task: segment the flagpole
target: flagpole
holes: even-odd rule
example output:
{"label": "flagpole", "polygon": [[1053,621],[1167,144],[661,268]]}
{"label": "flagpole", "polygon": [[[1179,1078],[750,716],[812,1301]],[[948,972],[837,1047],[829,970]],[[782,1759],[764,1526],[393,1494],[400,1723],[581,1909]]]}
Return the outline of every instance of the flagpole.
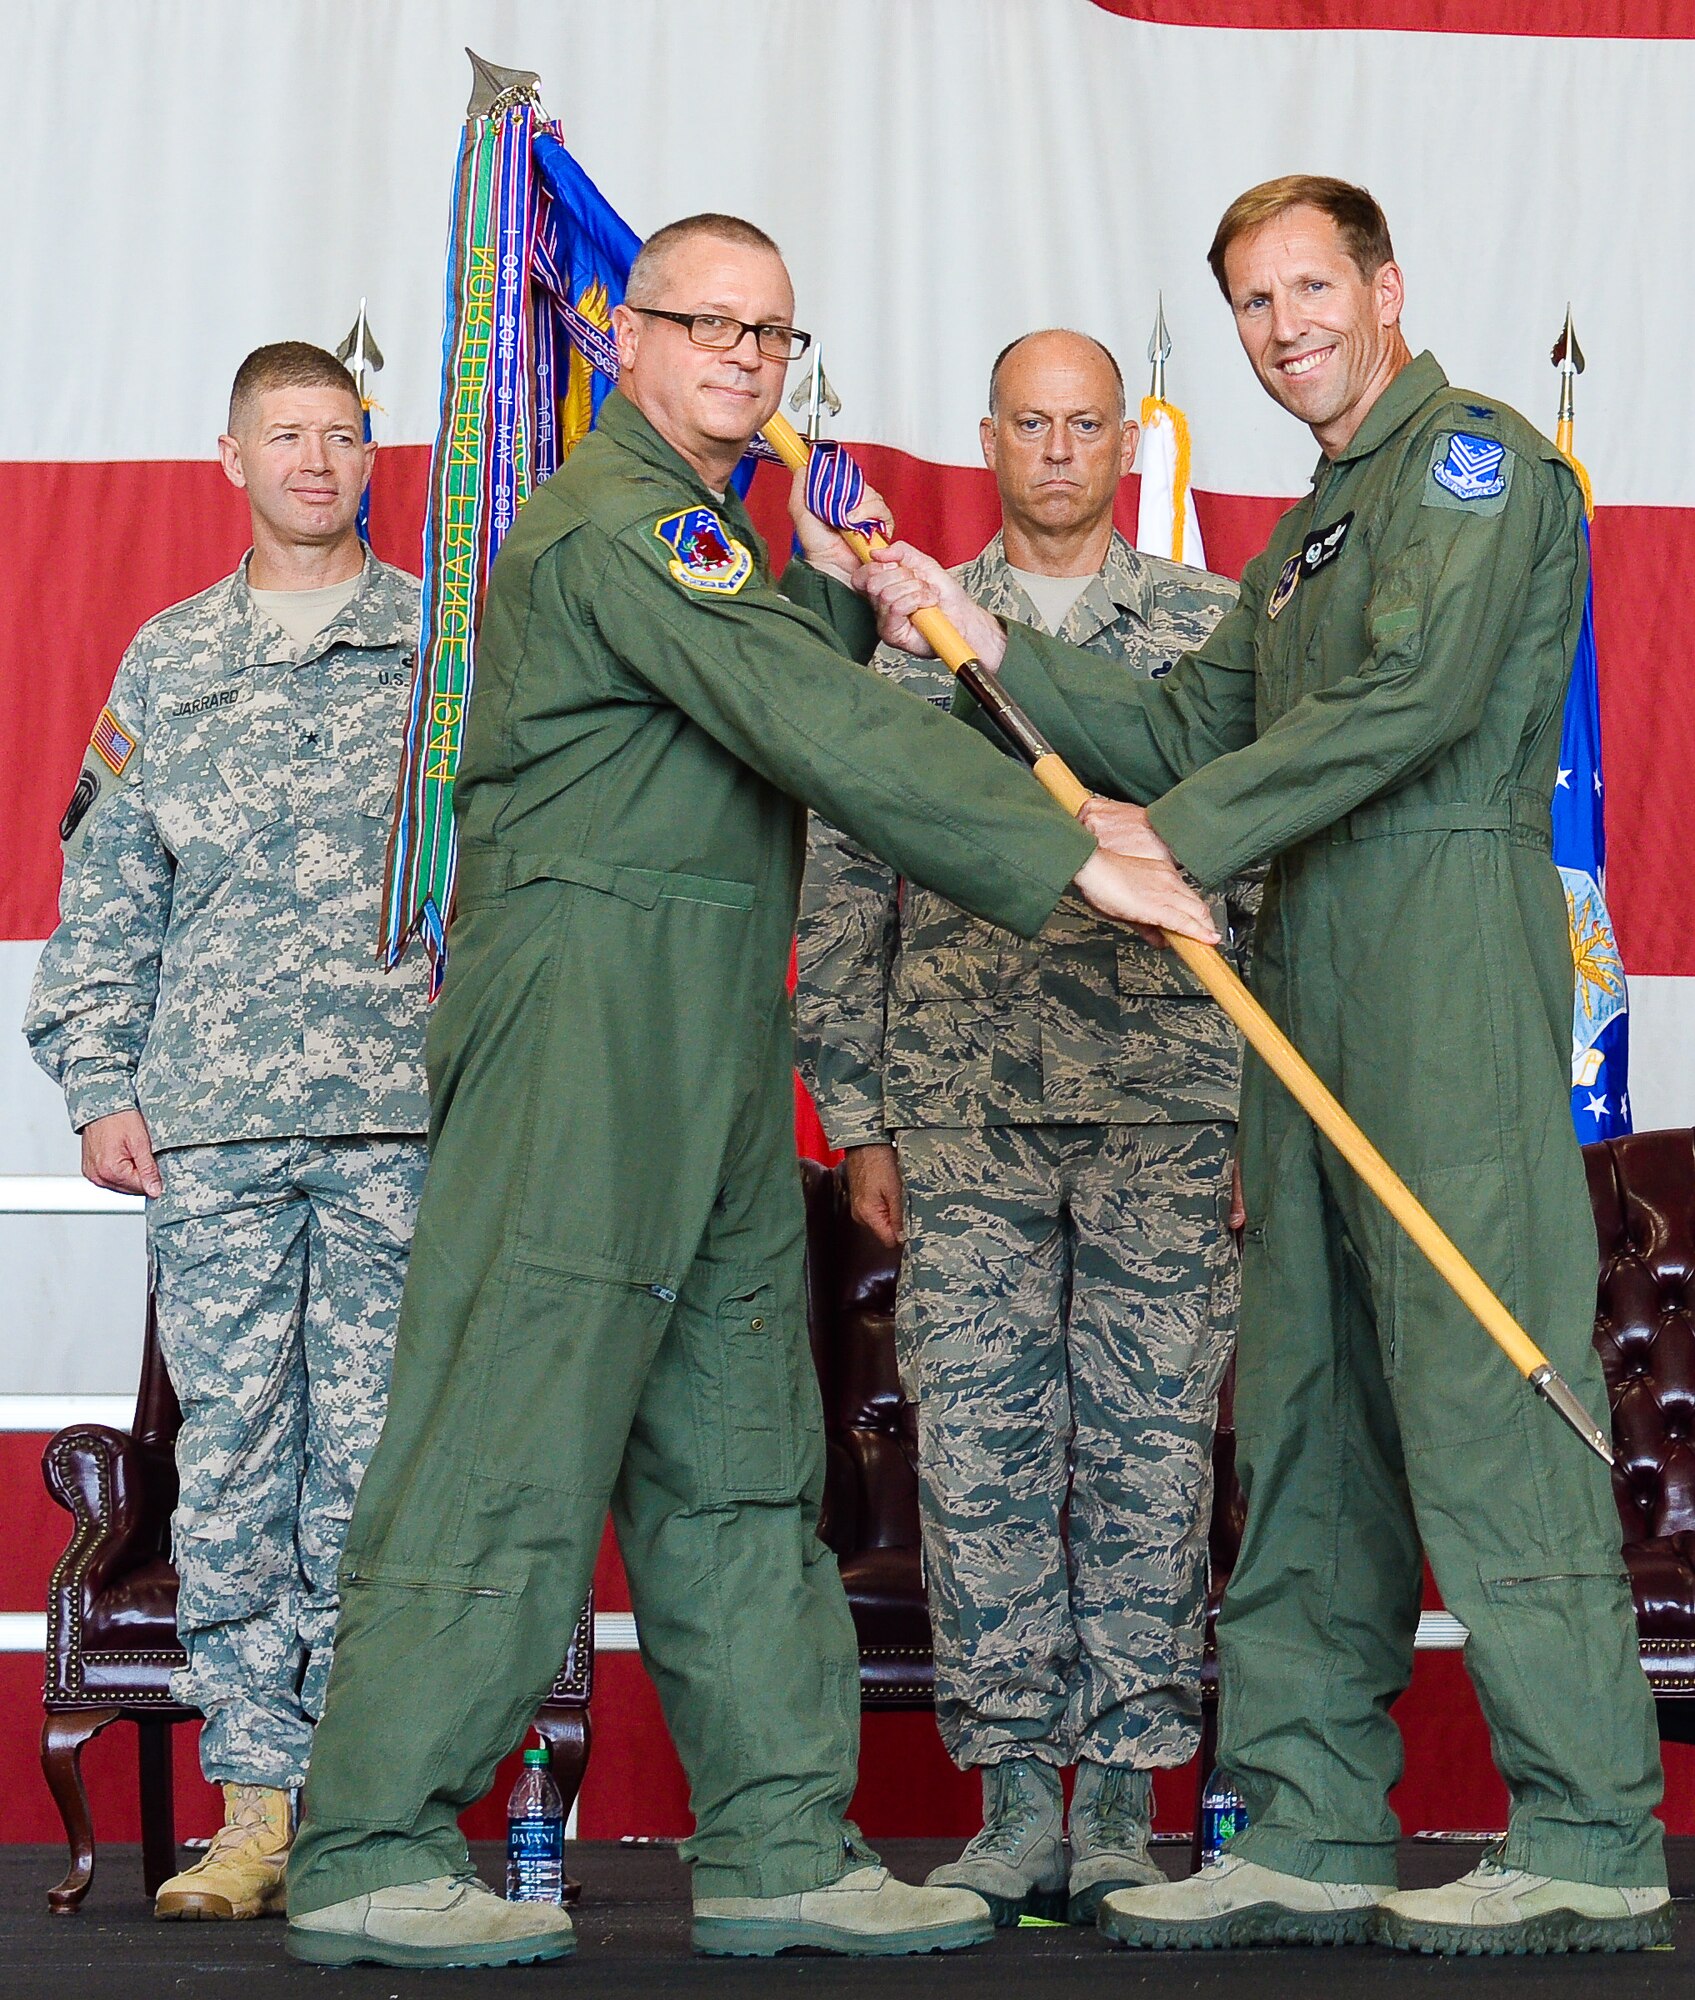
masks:
{"label": "flagpole", "polygon": [[[1592,1451],[1610,1466],[1614,1457],[1606,1435],[1540,1349],[1391,1167],[1215,948],[1170,930],[1168,943],[1253,1047],[1521,1373]],[[957,628],[937,607],[915,612],[911,621],[933,650],[976,698],[1055,801],[1076,818],[1092,795],[977,658]],[[807,443],[780,412],[767,423],[762,433],[769,446],[790,470],[803,470],[811,454]],[[843,537],[863,562],[886,542],[845,528]]]}

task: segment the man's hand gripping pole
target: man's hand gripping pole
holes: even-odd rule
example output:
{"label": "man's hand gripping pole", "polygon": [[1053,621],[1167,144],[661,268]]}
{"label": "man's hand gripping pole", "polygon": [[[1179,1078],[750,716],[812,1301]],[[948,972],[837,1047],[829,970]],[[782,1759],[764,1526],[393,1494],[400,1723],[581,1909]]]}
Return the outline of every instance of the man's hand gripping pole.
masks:
{"label": "man's hand gripping pole", "polygon": [[[1609,1439],[1543,1353],[1355,1123],[1216,949],[1171,931],[1166,940],[1298,1102],[1531,1385],[1605,1463],[1614,1462]],[[1091,795],[990,672],[985,671],[954,624],[936,608],[917,611],[910,621],[981,706],[1042,785],[1063,809],[1077,817]],[[780,414],[761,433],[778,457],[794,471],[806,466],[810,447]],[[860,560],[868,560],[884,538],[840,529]]]}

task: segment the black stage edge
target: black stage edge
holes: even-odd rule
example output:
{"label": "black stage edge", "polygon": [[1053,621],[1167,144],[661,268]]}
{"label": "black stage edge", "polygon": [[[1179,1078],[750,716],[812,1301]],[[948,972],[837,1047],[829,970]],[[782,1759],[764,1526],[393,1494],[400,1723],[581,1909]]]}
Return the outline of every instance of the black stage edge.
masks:
{"label": "black stage edge", "polygon": [[[836,2000],[836,1996],[996,1996],[996,2000],[1045,2000],[1045,1996],[1251,1996],[1251,2000],[1354,2000],[1358,1995],[1559,1994],[1574,2000],[1683,2000],[1695,1958],[1695,1837],[1670,1841],[1672,1888],[1679,1899],[1678,1950],[1630,1956],[1438,1961],[1369,1948],[1148,1955],[1109,1951],[1093,1932],[1043,1928],[1000,1933],[987,1948],[940,1957],[883,1961],[794,1956],[769,1961],[696,1959],[689,1951],[686,1877],[673,1849],[584,1842],[567,1848],[567,1869],[584,1884],[575,1957],[547,1966],[425,1974],[370,1967],[336,1971],[296,1966],[283,1957],[279,1920],[224,1925],[156,1923],[142,1895],[138,1847],[103,1848],[94,1885],[79,1917],[55,1918],[46,1913],[45,1891],[63,1869],[62,1848],[0,1847],[0,1995],[96,2000],[348,2000],[497,2000],[553,2000],[553,1996],[719,1996],[750,1993]],[[1471,1866],[1478,1849],[1454,1843],[1407,1842],[1402,1849],[1402,1881],[1414,1887],[1457,1876]],[[909,1880],[957,1852],[958,1843],[891,1841],[879,1844],[885,1861]],[[496,1848],[481,1847],[477,1862],[492,1881],[502,1858]],[[1185,1849],[1156,1849],[1174,1875],[1187,1869]]]}

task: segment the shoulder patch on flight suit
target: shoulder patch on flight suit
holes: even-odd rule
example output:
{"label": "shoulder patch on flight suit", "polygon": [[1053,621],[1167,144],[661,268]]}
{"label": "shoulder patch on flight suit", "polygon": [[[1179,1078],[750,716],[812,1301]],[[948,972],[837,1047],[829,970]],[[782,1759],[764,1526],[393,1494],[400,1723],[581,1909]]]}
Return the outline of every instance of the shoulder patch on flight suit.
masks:
{"label": "shoulder patch on flight suit", "polygon": [[1458,431],[1439,432],[1433,443],[1428,480],[1421,504],[1483,515],[1495,515],[1504,509],[1511,487],[1515,458],[1506,445],[1496,439]]}
{"label": "shoulder patch on flight suit", "polygon": [[733,538],[719,517],[709,508],[696,506],[663,517],[655,524],[654,535],[673,552],[668,567],[673,580],[687,590],[709,595],[730,596],[739,592],[754,571],[753,557],[746,546]]}
{"label": "shoulder patch on flight suit", "polygon": [[122,776],[134,754],[137,744],[136,739],[119,722],[110,707],[104,707],[100,713],[91,737],[91,747],[102,759],[116,776]]}

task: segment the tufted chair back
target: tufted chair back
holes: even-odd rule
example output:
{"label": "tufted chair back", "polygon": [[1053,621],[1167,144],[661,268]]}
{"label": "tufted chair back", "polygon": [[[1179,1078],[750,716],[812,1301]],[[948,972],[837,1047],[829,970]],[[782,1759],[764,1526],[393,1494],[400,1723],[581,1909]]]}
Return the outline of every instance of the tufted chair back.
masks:
{"label": "tufted chair back", "polygon": [[900,1390],[895,1354],[894,1299],[899,1254],[885,1250],[849,1213],[843,1176],[809,1161],[802,1164],[807,1220],[809,1323],[824,1410],[828,1465],[822,1535],[837,1556],[860,1643],[862,1698],[870,1707],[928,1707],[932,1699],[932,1656],[919,1537],[915,1412]]}
{"label": "tufted chair back", "polygon": [[1615,1449],[1614,1492],[1624,1533],[1624,1554],[1637,1609],[1643,1664],[1656,1694],[1662,1736],[1695,1742],[1695,1133],[1665,1129],[1602,1142],[1583,1149],[1601,1259],[1594,1339],[1607,1380]]}

